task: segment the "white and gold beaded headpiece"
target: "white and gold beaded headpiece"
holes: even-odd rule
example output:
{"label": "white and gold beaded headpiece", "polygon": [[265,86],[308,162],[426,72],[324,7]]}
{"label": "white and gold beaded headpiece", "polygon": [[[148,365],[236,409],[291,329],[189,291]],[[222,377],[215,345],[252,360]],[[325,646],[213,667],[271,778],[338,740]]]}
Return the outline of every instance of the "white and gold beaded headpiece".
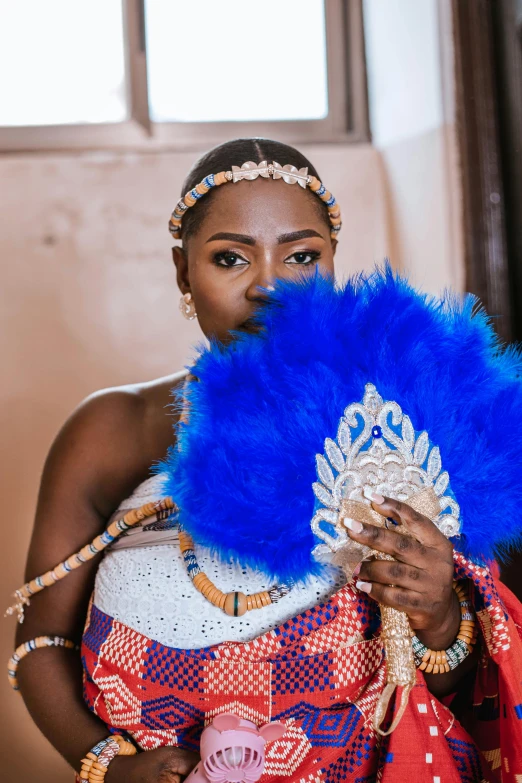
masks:
{"label": "white and gold beaded headpiece", "polygon": [[182,198],[176,205],[169,222],[169,231],[175,239],[181,238],[181,225],[184,213],[213,188],[229,182],[235,183],[244,180],[254,180],[261,176],[265,178],[281,179],[288,184],[298,183],[302,188],[310,188],[327,206],[331,228],[331,237],[335,239],[342,226],[340,210],[334,197],[315,176],[308,174],[308,168],[304,167],[300,169],[290,164],[282,166],[276,162],[268,163],[264,161],[258,164],[248,160],[241,166],[232,166],[232,170],[208,175]]}

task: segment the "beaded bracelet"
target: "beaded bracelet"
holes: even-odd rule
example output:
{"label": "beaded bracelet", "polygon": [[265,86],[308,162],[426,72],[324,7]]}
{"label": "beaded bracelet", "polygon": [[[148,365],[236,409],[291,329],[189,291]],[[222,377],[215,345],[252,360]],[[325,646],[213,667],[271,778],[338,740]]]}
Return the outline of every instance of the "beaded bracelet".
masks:
{"label": "beaded bracelet", "polygon": [[415,634],[412,639],[412,646],[416,665],[421,670],[431,674],[439,674],[446,673],[458,667],[470,654],[476,642],[478,630],[467,590],[461,585],[455,583],[453,587],[459,599],[461,615],[461,621],[457,638],[451,647],[446,650],[433,651],[425,646]]}
{"label": "beaded bracelet", "polygon": [[103,783],[109,765],[114,758],[118,755],[124,755],[131,756],[137,753],[136,749],[133,744],[120,735],[110,735],[92,748],[81,761],[82,766],[79,775],[79,780],[88,783]]}
{"label": "beaded bracelet", "polygon": [[15,690],[19,690],[16,674],[20,661],[31,652],[37,649],[47,647],[61,647],[71,649],[79,650],[79,646],[72,641],[59,636],[49,637],[51,636],[41,636],[35,638],[20,645],[15,651],[13,655],[8,662],[8,677],[11,687]]}

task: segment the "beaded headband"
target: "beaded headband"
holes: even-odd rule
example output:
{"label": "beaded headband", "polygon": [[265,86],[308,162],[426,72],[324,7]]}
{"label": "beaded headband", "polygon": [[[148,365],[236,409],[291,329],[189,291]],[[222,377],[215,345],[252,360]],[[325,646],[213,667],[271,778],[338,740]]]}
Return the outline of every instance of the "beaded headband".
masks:
{"label": "beaded headband", "polygon": [[265,178],[281,179],[288,184],[298,183],[302,188],[308,187],[327,205],[331,227],[331,237],[335,239],[342,226],[340,210],[334,197],[315,176],[308,175],[308,167],[298,169],[290,164],[282,166],[276,162],[270,163],[264,161],[258,164],[248,160],[241,167],[232,165],[232,170],[208,175],[182,198],[176,205],[169,222],[169,231],[175,239],[181,239],[181,225],[184,213],[213,188],[229,182],[237,182],[243,180],[254,180],[261,176]]}

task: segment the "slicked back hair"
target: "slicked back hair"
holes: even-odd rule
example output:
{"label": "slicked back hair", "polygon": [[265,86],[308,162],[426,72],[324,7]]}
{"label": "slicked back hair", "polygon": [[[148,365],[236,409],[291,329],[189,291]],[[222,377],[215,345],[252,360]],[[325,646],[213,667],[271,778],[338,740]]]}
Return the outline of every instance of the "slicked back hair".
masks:
{"label": "slicked back hair", "polygon": [[[239,138],[224,143],[215,147],[205,154],[197,161],[189,172],[183,184],[181,198],[208,175],[231,169],[232,165],[240,166],[247,161],[252,161],[256,163],[277,161],[281,165],[291,164],[299,168],[308,167],[308,173],[320,179],[317,170],[303,154],[293,147],[277,141],[261,138]],[[186,241],[190,236],[195,234],[198,228],[208,211],[216,192],[220,188],[215,188],[202,198],[200,202],[185,213],[182,223],[182,238]],[[320,214],[330,227],[328,211],[325,205],[313,195]]]}

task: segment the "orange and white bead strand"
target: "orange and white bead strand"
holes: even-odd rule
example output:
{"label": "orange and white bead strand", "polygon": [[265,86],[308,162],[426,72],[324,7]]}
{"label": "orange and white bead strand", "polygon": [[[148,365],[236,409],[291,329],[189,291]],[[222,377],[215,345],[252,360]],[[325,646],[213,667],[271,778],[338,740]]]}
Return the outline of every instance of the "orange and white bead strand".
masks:
{"label": "orange and white bead strand", "polygon": [[47,587],[52,585],[83,564],[97,556],[119,536],[124,532],[148,517],[156,515],[157,521],[167,518],[175,507],[174,503],[169,497],[159,501],[146,504],[141,507],[127,512],[122,519],[113,521],[103,533],[95,537],[93,541],[74,554],[51,570],[27,583],[15,592],[16,602],[6,610],[6,614],[10,615],[17,612],[19,623],[23,622],[24,612],[24,607],[29,605],[31,597]]}
{"label": "orange and white bead strand", "polygon": [[84,759],[82,759],[79,777],[80,781],[85,781],[85,783],[103,783],[109,765],[114,758],[118,755],[135,755],[137,752],[135,747],[121,735],[112,735],[100,742],[89,751]]}
{"label": "orange and white bead strand", "polygon": [[327,190],[321,182],[314,176],[310,176],[308,186],[326,205],[328,209],[329,216],[331,227],[331,235],[334,239],[339,231],[340,231],[342,224],[340,209],[336,201],[331,192]]}
{"label": "orange and white bead strand", "polygon": [[183,216],[186,210],[195,205],[199,199],[213,188],[232,180],[232,173],[223,171],[216,174],[211,174],[206,177],[179,201],[173,211],[169,221],[169,230],[172,236],[176,239],[181,238],[181,224]]}
{"label": "orange and white bead strand", "polygon": [[225,593],[218,589],[204,572],[200,568],[195,555],[193,540],[187,532],[180,530],[179,535],[180,547],[188,574],[197,590],[212,604],[230,616],[241,616],[252,609],[260,609],[276,602],[290,591],[286,585],[274,586],[269,590],[247,595],[238,591],[229,593]]}
{"label": "orange and white bead strand", "polygon": [[8,679],[11,686],[14,690],[19,690],[17,678],[17,671],[20,661],[32,651],[46,647],[60,647],[77,650],[80,648],[72,641],[59,636],[39,636],[20,645],[9,660],[8,665]]}
{"label": "orange and white bead strand", "polygon": [[176,204],[169,221],[169,231],[175,239],[181,239],[181,227],[183,218],[186,211],[193,206],[214,187],[218,187],[228,182],[238,182],[242,180],[254,180],[260,176],[266,178],[281,179],[288,184],[298,183],[303,188],[309,187],[327,206],[331,228],[331,237],[335,239],[342,226],[340,210],[334,197],[315,176],[308,175],[308,167],[298,169],[289,163],[283,166],[276,162],[269,163],[265,161],[258,164],[248,161],[240,166],[232,166],[232,170],[208,175],[192,189]]}

